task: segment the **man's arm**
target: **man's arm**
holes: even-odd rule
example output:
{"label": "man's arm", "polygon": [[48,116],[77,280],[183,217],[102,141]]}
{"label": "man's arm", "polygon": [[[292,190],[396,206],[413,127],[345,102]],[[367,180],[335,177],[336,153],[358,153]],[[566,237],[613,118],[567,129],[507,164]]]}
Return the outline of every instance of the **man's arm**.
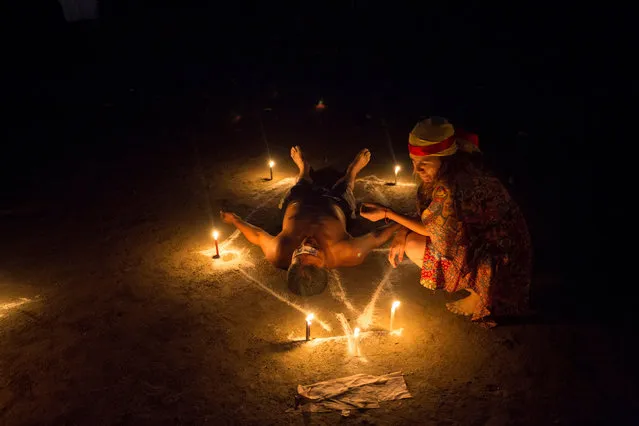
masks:
{"label": "man's arm", "polygon": [[269,258],[273,252],[275,241],[275,237],[262,229],[243,220],[237,215],[231,212],[221,211],[220,213],[222,220],[226,223],[233,224],[247,239],[250,243],[260,246],[266,257]]}
{"label": "man's arm", "polygon": [[395,232],[403,228],[399,223],[393,223],[374,230],[369,233],[353,239],[341,242],[338,250],[339,256],[337,266],[355,266],[361,264],[368,254],[373,250],[379,247],[388,241],[393,236]]}

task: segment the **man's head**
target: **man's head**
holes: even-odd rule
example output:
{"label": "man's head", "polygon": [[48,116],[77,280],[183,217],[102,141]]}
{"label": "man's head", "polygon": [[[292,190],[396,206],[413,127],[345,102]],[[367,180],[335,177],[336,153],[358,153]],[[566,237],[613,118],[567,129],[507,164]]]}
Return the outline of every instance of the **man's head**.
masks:
{"label": "man's head", "polygon": [[325,267],[325,255],[318,242],[312,237],[306,237],[294,252],[291,260],[291,264],[288,270],[287,278],[289,290],[298,295],[306,296],[310,296],[322,293],[325,289],[328,283],[328,272]]}

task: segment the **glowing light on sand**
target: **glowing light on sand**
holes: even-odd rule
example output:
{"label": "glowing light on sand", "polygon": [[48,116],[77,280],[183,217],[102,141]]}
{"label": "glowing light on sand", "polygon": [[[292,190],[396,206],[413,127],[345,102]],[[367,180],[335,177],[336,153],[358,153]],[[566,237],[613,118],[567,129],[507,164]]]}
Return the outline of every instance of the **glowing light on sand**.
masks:
{"label": "glowing light on sand", "polygon": [[348,343],[347,350],[349,355],[355,355],[355,349],[352,330],[348,321],[343,313],[335,314],[343,329],[344,333],[344,337],[348,339]]}
{"label": "glowing light on sand", "polygon": [[309,341],[310,339],[311,325],[313,318],[314,320],[314,315],[315,314],[311,313],[307,315],[306,320],[306,339],[304,340]]}
{"label": "glowing light on sand", "polygon": [[399,301],[395,301],[392,303],[390,319],[389,331],[392,333],[393,331],[393,326],[396,309],[400,306],[400,302]]}
{"label": "glowing light on sand", "polygon": [[[313,347],[318,346],[325,343],[346,341],[350,343],[353,339],[353,333],[346,335],[342,335],[326,337],[316,337],[309,341],[306,345]],[[360,340],[364,340],[363,339],[373,335],[379,336],[381,338],[382,334],[387,334],[386,331],[381,332],[379,331],[360,331],[359,336]],[[295,342],[303,342],[305,337],[299,336],[292,332],[288,334],[286,343]],[[393,334],[400,334],[402,333],[397,333],[404,329],[400,329],[396,330]],[[354,353],[349,351],[349,355]]]}
{"label": "glowing light on sand", "polygon": [[356,314],[361,313],[355,308],[347,297],[344,289],[341,282],[341,278],[339,274],[336,270],[331,270],[332,275],[334,279],[329,283],[329,289],[331,296],[343,303],[347,309]]}
{"label": "glowing light on sand", "polygon": [[390,266],[382,279],[378,285],[371,299],[366,307],[363,312],[357,320],[358,325],[361,329],[365,330],[369,328],[373,321],[374,311],[377,300],[383,289],[389,281],[390,275],[394,269]]}
{"label": "glowing light on sand", "polygon": [[[222,255],[220,255],[219,261],[209,263],[215,271],[225,272],[224,271],[236,269],[240,267],[251,268],[255,267],[255,264],[251,262],[250,254],[248,248],[241,249],[239,250],[231,248],[225,248]],[[198,253],[213,259],[216,254],[216,248],[209,248],[198,252]]]}
{"label": "glowing light on sand", "polygon": [[398,165],[396,165],[394,169],[395,173],[395,179],[394,184],[397,185],[398,174],[401,169],[402,168]]}
{"label": "glowing light on sand", "polygon": [[[238,269],[238,272],[245,276],[252,282],[258,285],[262,289],[284,303],[299,311],[306,315],[311,314],[303,309],[303,308],[287,299],[287,298],[279,294],[250,275],[242,269]],[[313,317],[314,320],[318,322],[323,329],[330,332],[332,328],[326,323]]]}
{"label": "glowing light on sand", "polygon": [[212,234],[214,239],[215,245],[216,254],[212,256],[215,259],[220,258],[218,242],[219,234],[220,233],[216,230],[214,230]]}
{"label": "glowing light on sand", "polygon": [[0,318],[4,317],[6,314],[5,312],[11,309],[16,308],[22,305],[31,301],[31,299],[25,298],[20,298],[18,301],[5,303],[0,303]]}
{"label": "glowing light on sand", "polygon": [[[385,181],[374,175],[370,175],[363,178],[357,180],[364,182],[364,183],[372,186],[373,185],[377,185],[381,186],[386,185],[386,181]],[[402,183],[397,183],[397,186],[404,187],[413,187],[417,186],[417,184],[413,182],[400,182]]]}
{"label": "glowing light on sand", "polygon": [[360,328],[356,327],[353,332],[354,350],[356,356],[360,356],[359,344],[360,332]]}
{"label": "glowing light on sand", "polygon": [[374,198],[384,205],[388,205],[391,204],[389,200],[386,196],[378,187],[378,183],[376,182],[364,181],[364,185],[366,193],[370,193],[374,194]]}

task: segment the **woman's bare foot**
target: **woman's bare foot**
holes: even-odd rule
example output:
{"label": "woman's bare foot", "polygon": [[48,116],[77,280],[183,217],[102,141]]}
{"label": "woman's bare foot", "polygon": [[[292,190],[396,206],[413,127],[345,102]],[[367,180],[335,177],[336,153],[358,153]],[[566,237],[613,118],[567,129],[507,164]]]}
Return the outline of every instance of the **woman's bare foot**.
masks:
{"label": "woman's bare foot", "polygon": [[355,158],[348,167],[346,176],[348,177],[350,181],[354,183],[358,173],[370,162],[371,154],[369,150],[365,148],[358,153]]}
{"label": "woman's bare foot", "polygon": [[304,159],[301,148],[300,146],[292,146],[290,153],[292,159],[298,167],[299,171],[299,178],[310,179],[310,167],[308,162]]}
{"label": "woman's bare foot", "polygon": [[472,315],[477,311],[481,302],[479,295],[475,292],[471,290],[467,290],[471,293],[468,296],[457,301],[448,303],[446,305],[449,311],[459,315],[463,315],[467,316]]}

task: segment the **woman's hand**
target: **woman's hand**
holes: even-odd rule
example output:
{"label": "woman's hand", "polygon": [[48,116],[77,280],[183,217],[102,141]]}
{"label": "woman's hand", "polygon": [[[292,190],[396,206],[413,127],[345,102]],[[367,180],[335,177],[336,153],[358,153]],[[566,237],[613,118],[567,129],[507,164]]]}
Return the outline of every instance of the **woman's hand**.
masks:
{"label": "woman's hand", "polygon": [[410,231],[404,227],[403,229],[397,232],[391,244],[389,252],[388,259],[393,268],[396,268],[398,264],[403,261],[405,251],[407,236]]}
{"label": "woman's hand", "polygon": [[239,216],[234,213],[223,210],[220,210],[220,216],[223,222],[227,223],[228,224],[234,224],[235,220],[241,219],[239,217]]}
{"label": "woman's hand", "polygon": [[363,203],[360,208],[360,215],[366,219],[370,221],[375,222],[387,218],[387,214],[392,210],[380,204],[374,203]]}

